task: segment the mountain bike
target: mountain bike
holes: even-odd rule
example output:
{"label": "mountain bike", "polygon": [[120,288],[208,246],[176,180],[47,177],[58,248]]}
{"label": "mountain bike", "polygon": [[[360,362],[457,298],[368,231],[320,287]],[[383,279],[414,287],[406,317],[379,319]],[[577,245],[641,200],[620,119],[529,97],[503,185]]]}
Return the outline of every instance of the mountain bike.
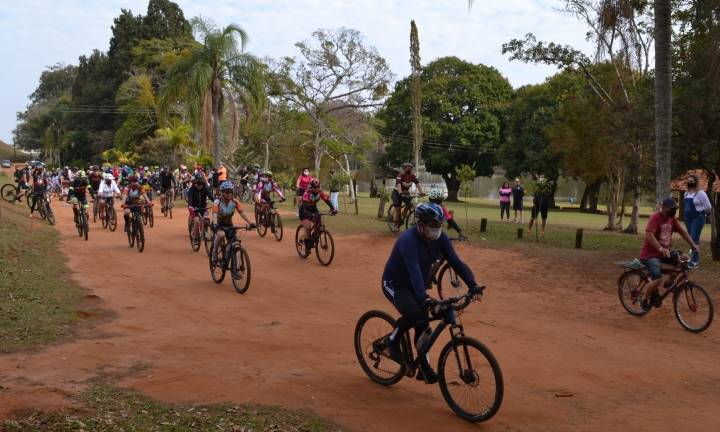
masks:
{"label": "mountain bike", "polygon": [[129,220],[129,224],[126,228],[126,232],[128,239],[129,247],[137,246],[136,247],[139,253],[143,252],[145,244],[144,227],[142,221],[142,217],[141,212],[144,205],[141,204],[137,205],[123,205],[122,208],[128,208],[131,210]]}
{"label": "mountain bike", "polygon": [[212,244],[212,234],[210,228],[210,221],[207,215],[200,217],[197,211],[198,209],[194,207],[188,207],[189,212],[190,210],[191,221],[188,226],[188,231],[191,247],[193,251],[198,251],[202,242],[205,247],[206,254],[210,256]]}
{"label": "mountain bike", "polygon": [[411,226],[415,226],[415,211],[417,196],[415,195],[410,195],[409,203],[405,202],[406,201],[401,202],[399,223],[396,223],[395,217],[393,213],[394,206],[391,204],[387,212],[387,218],[386,218],[388,226],[391,232],[397,233],[403,225],[407,229]]}
{"label": "mountain bike", "polygon": [[[685,255],[674,249],[670,255],[677,258],[676,265],[663,265],[662,273],[668,276],[665,282],[660,285],[658,294],[661,303],[671,293],[675,317],[682,327],[688,331],[695,333],[703,332],[711,325],[714,315],[713,302],[705,289],[689,279],[689,274],[693,269],[689,267],[691,253]],[[625,270],[618,279],[618,295],[622,305],[629,314],[640,317],[650,312],[643,309],[641,305],[646,285],[651,282],[651,277],[645,266],[637,260],[627,263],[619,263]]]}
{"label": "mountain bike", "polygon": [[386,313],[378,310],[372,310],[362,315],[355,328],[354,343],[356,354],[361,367],[372,381],[385,386],[394,385],[405,376],[410,377],[414,376],[421,363],[445,328],[449,328],[450,339],[443,348],[439,356],[437,368],[440,390],[447,404],[461,418],[474,422],[485,422],[496,414],[502,402],[504,391],[503,379],[500,367],[492,352],[478,340],[465,335],[463,325],[459,323],[457,313],[479,298],[482,294],[484,287],[472,289],[460,297],[453,297],[435,302],[432,308],[430,322],[439,321],[438,325],[426,336],[418,340],[417,357],[413,358],[413,353],[409,333],[398,334],[403,360],[400,364],[391,359],[387,343],[388,337],[397,327],[396,320]]}
{"label": "mountain bike", "polygon": [[154,218],[153,207],[151,206],[144,206],[141,213],[143,222],[144,225],[148,225],[152,228],[154,225]]}
{"label": "mountain bike", "polygon": [[93,215],[93,222],[96,223],[99,217],[98,210],[99,212],[99,204],[97,194],[98,193],[94,192],[94,189],[91,184],[89,187],[88,185],[88,190],[90,194],[93,201],[92,211]]}
{"label": "mountain bike", "polygon": [[114,232],[117,226],[117,217],[116,212],[114,208],[114,199],[111,197],[104,197],[105,205],[100,209],[99,213],[102,223],[103,228],[107,228]]}
{"label": "mountain bike", "polygon": [[77,230],[80,237],[84,237],[84,240],[87,241],[89,232],[88,215],[87,208],[88,210],[89,206],[86,202],[85,204],[78,202],[78,215],[76,225]]}
{"label": "mountain bike", "polygon": [[47,220],[50,225],[55,225],[55,217],[53,212],[50,206],[50,202],[49,197],[50,192],[45,192],[39,197],[38,197],[36,205],[40,215],[42,219]]}
{"label": "mountain bike", "polygon": [[164,217],[168,217],[172,220],[172,210],[174,206],[173,197],[173,189],[167,189],[164,194],[164,202],[162,206],[162,213]]}
{"label": "mountain bike", "polygon": [[[434,262],[431,268],[431,286],[436,286],[439,299],[443,299],[451,297],[458,297],[468,292],[469,287],[463,283],[454,269],[449,264],[444,257]],[[468,240],[464,237],[450,238],[450,242],[463,242]]]}
{"label": "mountain bike", "polygon": [[259,205],[255,204],[255,219],[258,233],[261,237],[265,237],[268,229],[273,233],[277,241],[281,241],[283,237],[283,230],[281,218],[277,210],[274,206],[274,202],[270,201]]}
{"label": "mountain bike", "polygon": [[322,221],[322,216],[327,215],[335,215],[332,213],[316,213],[312,219],[312,226],[310,230],[311,247],[307,249],[305,243],[300,238],[304,226],[301,224],[296,228],[295,241],[297,253],[301,258],[306,259],[311,253],[311,249],[315,248],[316,256],[321,265],[326,266],[330,265],[334,258],[334,240]]}
{"label": "mountain bike", "polygon": [[[213,281],[219,284],[223,281],[227,270],[230,270],[233,287],[240,294],[244,294],[249,287],[251,276],[251,269],[249,257],[236,231],[243,230],[248,231],[255,228],[244,226],[235,226],[231,227],[219,227],[216,229],[225,231],[225,236],[217,245],[216,257],[214,260],[211,252],[209,258],[210,273]],[[215,232],[213,235],[213,243],[215,239]]]}
{"label": "mountain bike", "polygon": [[25,186],[21,187],[19,193],[17,190],[17,185],[9,183],[4,185],[0,189],[0,196],[7,202],[12,204],[17,201],[21,202],[24,197],[29,209],[31,205],[31,200],[29,199],[31,196],[31,190],[29,186]]}
{"label": "mountain bike", "polygon": [[248,182],[243,183],[243,181],[238,179],[235,183],[235,195],[243,202],[250,202],[252,195],[252,190]]}

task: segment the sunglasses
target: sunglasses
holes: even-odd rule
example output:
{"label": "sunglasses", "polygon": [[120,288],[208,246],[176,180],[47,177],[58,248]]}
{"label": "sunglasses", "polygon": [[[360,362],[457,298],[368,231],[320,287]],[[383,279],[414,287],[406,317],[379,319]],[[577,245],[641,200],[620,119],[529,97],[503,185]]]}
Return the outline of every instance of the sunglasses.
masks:
{"label": "sunglasses", "polygon": [[222,193],[228,194],[232,194],[233,191],[231,190],[224,190],[226,191],[222,191]]}

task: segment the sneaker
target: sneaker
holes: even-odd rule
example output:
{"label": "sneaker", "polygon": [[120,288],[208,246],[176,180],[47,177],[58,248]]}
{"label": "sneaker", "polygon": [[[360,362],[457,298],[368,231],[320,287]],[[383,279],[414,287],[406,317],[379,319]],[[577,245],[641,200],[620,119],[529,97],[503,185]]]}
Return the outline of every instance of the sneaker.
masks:
{"label": "sneaker", "polygon": [[426,384],[434,384],[438,382],[438,377],[437,373],[433,370],[431,366],[428,365],[423,362],[420,366],[417,372],[416,377],[417,380],[426,382]]}
{"label": "sneaker", "polygon": [[697,269],[699,267],[699,263],[698,262],[690,261],[688,264],[688,268],[691,269]]}
{"label": "sneaker", "polygon": [[646,312],[650,311],[650,310],[652,307],[652,305],[650,301],[646,299],[642,299],[640,303],[641,309]]}

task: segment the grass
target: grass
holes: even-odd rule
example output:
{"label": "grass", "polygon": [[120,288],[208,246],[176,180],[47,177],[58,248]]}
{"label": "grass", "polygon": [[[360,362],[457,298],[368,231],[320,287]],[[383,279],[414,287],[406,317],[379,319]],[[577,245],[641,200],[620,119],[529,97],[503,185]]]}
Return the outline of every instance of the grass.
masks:
{"label": "grass", "polygon": [[230,405],[226,404],[190,406],[163,404],[135,392],[106,386],[96,386],[82,394],[76,399],[86,408],[79,411],[66,410],[50,413],[32,412],[5,422],[0,429],[10,432],[38,431],[37,430],[60,432],[82,431],[170,431],[174,432],[191,431],[297,431],[309,432],[339,430],[338,427],[310,413],[249,404],[241,405]]}
{"label": "grass", "polygon": [[[28,219],[29,211],[24,202],[13,206],[3,201],[0,205],[0,352],[5,353],[17,351],[51,343],[69,332],[69,325],[77,321],[76,309],[80,301],[80,289],[70,281],[64,257],[58,253],[59,239],[58,233],[46,223]],[[0,175],[0,184],[8,183],[9,179],[5,176]]]}

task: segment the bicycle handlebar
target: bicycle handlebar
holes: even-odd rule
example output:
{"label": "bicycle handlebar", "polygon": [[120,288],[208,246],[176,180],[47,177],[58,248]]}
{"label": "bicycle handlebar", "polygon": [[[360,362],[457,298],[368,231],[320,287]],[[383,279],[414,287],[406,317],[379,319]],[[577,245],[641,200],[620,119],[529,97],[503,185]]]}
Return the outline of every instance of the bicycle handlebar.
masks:
{"label": "bicycle handlebar", "polygon": [[483,294],[485,286],[473,287],[465,294],[459,297],[452,297],[444,300],[438,301],[433,304],[433,309],[435,315],[439,314],[448,308],[452,308],[457,311],[464,309],[472,302],[479,299]]}

